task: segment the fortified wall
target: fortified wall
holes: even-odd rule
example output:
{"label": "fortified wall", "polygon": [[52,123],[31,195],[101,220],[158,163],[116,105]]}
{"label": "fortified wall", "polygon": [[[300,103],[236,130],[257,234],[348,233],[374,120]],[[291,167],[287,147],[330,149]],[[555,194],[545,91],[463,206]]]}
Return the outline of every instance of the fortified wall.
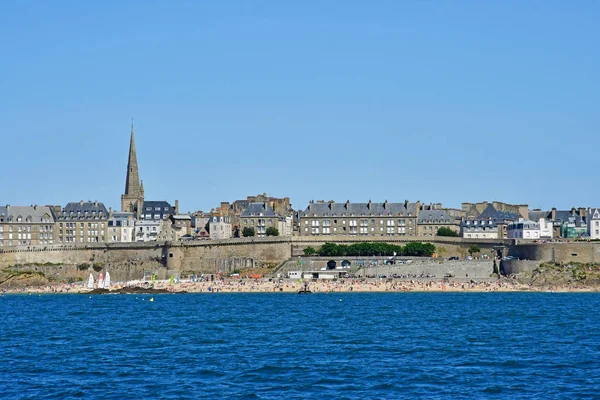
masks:
{"label": "fortified wall", "polygon": [[565,264],[572,262],[587,263],[600,263],[600,242],[551,242],[547,243],[520,243],[508,248],[508,255],[512,256],[521,260],[535,260],[541,262],[553,262]]}
{"label": "fortified wall", "polygon": [[213,274],[220,270],[225,273],[252,267],[274,266],[303,254],[303,249],[309,246],[317,248],[326,242],[349,244],[357,242],[382,242],[400,244],[411,242],[431,242],[436,244],[437,250],[443,257],[459,256],[464,258],[470,245],[477,244],[484,254],[492,255],[494,248],[502,247],[508,242],[500,240],[473,240],[465,241],[459,238],[421,237],[405,237],[400,239],[347,237],[338,238],[326,237],[300,237],[240,238],[217,241],[164,242],[95,244],[77,246],[71,245],[54,245],[36,246],[0,251],[0,269],[30,270],[63,279],[86,279],[90,273],[97,273],[108,269],[113,280],[120,281],[139,279],[150,273],[157,273],[160,279],[175,273],[189,274],[198,273]]}

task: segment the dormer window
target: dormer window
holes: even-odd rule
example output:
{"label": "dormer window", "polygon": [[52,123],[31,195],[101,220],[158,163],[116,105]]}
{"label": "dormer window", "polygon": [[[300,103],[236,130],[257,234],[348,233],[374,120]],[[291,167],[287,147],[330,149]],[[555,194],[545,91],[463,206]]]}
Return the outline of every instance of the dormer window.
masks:
{"label": "dormer window", "polygon": [[17,217],[17,222],[22,222],[22,217],[20,216]]}

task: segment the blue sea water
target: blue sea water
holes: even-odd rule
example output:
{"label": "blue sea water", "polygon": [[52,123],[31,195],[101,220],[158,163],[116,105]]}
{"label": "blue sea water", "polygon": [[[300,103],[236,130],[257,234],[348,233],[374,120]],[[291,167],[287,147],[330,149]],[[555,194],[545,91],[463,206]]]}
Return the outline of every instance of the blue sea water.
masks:
{"label": "blue sea water", "polygon": [[600,397],[600,295],[545,293],[351,293],[343,294],[174,294],[149,296],[123,295],[7,295],[0,297],[0,398],[63,399],[69,398],[136,399],[156,398],[173,399],[274,399],[311,398],[315,399],[480,398],[574,399]]}

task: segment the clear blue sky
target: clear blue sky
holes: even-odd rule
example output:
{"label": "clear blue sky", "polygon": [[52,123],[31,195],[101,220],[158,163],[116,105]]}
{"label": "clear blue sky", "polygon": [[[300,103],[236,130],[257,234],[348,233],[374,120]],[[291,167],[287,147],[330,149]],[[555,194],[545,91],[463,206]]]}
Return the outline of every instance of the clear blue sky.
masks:
{"label": "clear blue sky", "polygon": [[462,201],[500,200],[542,207],[600,206],[600,187],[595,176],[600,172],[600,3],[593,1],[456,1],[385,1],[109,1],[3,2],[0,6],[0,115],[1,145],[0,204],[61,204],[81,200],[98,200],[118,209],[124,188],[131,117],[135,122],[139,167],[148,200],[179,199],[181,211],[207,210],[220,203],[264,192],[278,197],[289,196],[294,207],[304,209],[310,199],[442,202],[445,206],[459,207]]}

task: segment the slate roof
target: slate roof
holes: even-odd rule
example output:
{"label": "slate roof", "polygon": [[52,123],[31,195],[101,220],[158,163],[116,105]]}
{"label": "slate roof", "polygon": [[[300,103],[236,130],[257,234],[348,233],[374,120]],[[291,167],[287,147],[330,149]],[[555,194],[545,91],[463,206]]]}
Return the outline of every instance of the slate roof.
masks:
{"label": "slate roof", "polygon": [[299,217],[316,216],[385,216],[389,215],[398,216],[415,216],[417,212],[416,203],[408,203],[406,208],[404,203],[338,203],[333,202],[329,203],[311,203],[307,209],[299,213]]}
{"label": "slate roof", "polygon": [[568,223],[574,223],[576,227],[580,227],[587,224],[584,218],[576,211],[574,216],[570,210],[556,210],[556,217],[554,221],[555,224]]}
{"label": "slate roof", "polygon": [[539,222],[539,220],[543,218],[547,220],[551,219],[551,211],[529,211],[528,214],[528,219],[532,221]]}
{"label": "slate roof", "polygon": [[[175,208],[166,201],[144,201],[143,208],[140,213],[141,215],[141,219],[165,219],[169,215],[175,214]],[[151,216],[148,218],[147,215]]]}
{"label": "slate roof", "polygon": [[268,217],[280,217],[273,209],[270,205],[264,202],[253,202],[255,203],[250,203],[242,213],[241,217],[261,216]]}
{"label": "slate roof", "polygon": [[454,218],[449,215],[446,211],[442,210],[423,210],[419,212],[418,219],[418,224],[427,223],[431,223],[432,221],[436,221],[436,223],[450,223],[454,221]]}
{"label": "slate roof", "polygon": [[108,222],[108,226],[122,226],[122,222],[125,221],[129,220],[134,221],[135,219],[135,214],[130,212],[113,212],[113,214],[112,218]]}
{"label": "slate roof", "polygon": [[108,219],[108,211],[102,202],[83,202],[70,202],[64,207],[58,216],[57,220],[71,220],[104,219]]}
{"label": "slate roof", "polygon": [[495,221],[517,221],[520,217],[518,213],[514,213],[505,211],[500,211],[495,208],[491,203],[486,208],[476,219],[480,220],[483,219],[491,219]]}
{"label": "slate roof", "polygon": [[0,208],[0,221],[6,222],[12,216],[13,222],[17,222],[17,217],[22,216],[22,223],[26,223],[28,217],[31,217],[31,223],[41,223],[44,216],[47,215],[51,223],[55,222],[55,218],[49,206],[4,206]]}

